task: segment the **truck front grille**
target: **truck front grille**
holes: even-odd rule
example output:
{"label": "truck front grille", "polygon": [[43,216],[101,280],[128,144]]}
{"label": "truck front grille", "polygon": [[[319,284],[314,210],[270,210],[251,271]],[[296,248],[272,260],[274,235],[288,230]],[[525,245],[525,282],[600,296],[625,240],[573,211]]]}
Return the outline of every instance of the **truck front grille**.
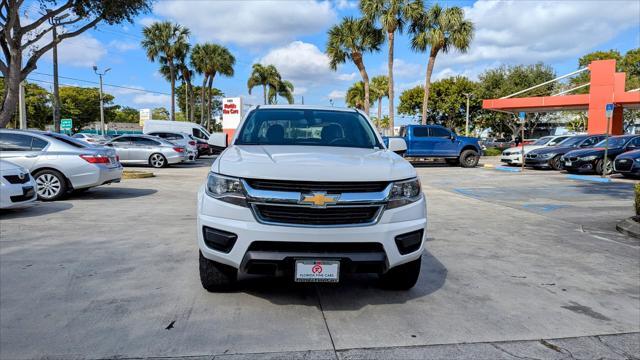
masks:
{"label": "truck front grille", "polygon": [[304,206],[292,206],[261,204],[253,204],[254,211],[261,222],[271,223],[318,226],[363,225],[375,222],[378,215],[382,209],[383,205],[367,206],[335,206],[324,208],[316,208]]}
{"label": "truck front grille", "polygon": [[367,182],[324,182],[302,181],[278,180],[254,179],[245,179],[249,186],[255,189],[260,190],[280,191],[293,192],[308,193],[316,191],[323,191],[330,194],[352,193],[371,192],[382,192],[390,183],[385,181]]}

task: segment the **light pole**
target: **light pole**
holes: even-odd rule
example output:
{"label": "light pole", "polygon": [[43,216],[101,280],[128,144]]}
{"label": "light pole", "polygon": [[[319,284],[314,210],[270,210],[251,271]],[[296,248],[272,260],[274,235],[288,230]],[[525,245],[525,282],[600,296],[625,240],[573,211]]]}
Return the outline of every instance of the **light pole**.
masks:
{"label": "light pole", "polygon": [[473,95],[470,93],[464,93],[464,94],[466,97],[466,121],[465,132],[465,136],[469,136],[469,115],[470,97]]}
{"label": "light pole", "polygon": [[100,107],[100,117],[101,133],[104,137],[105,129],[104,117],[103,98],[103,76],[110,70],[112,69],[109,68],[105,69],[102,73],[98,72],[98,67],[94,65],[93,68],[94,72],[99,76],[100,89],[99,87]]}
{"label": "light pole", "polygon": [[57,26],[61,24],[61,20],[69,16],[69,14],[64,14],[57,17],[50,18],[48,22],[52,25],[53,47],[52,51],[53,59],[53,112],[54,132],[60,132],[60,100],[59,95],[58,72],[58,66],[57,45],[58,41],[57,32]]}

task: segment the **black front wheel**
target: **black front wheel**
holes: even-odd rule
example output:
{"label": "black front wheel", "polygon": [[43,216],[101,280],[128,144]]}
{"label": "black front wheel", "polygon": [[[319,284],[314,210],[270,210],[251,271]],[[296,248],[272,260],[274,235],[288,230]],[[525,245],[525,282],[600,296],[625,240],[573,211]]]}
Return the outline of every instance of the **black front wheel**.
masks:
{"label": "black front wheel", "polygon": [[[595,167],[595,171],[598,175],[603,173],[604,161],[603,159],[600,159],[596,161]],[[606,175],[610,175],[613,171],[613,164],[612,160],[608,160],[607,163],[605,173]]]}
{"label": "black front wheel", "polygon": [[385,273],[380,275],[380,286],[386,289],[399,290],[409,290],[416,284],[420,274],[422,257],[415,260],[395,267],[390,269]]}
{"label": "black front wheel", "polygon": [[477,166],[479,159],[480,158],[478,153],[474,150],[466,150],[461,153],[461,154],[459,158],[460,165],[465,168],[471,168]]}
{"label": "black front wheel", "polygon": [[199,254],[199,270],[202,287],[210,292],[223,292],[232,290],[237,282],[238,275],[238,271],[233,267],[210,260],[204,257],[200,251]]}
{"label": "black front wheel", "polygon": [[563,169],[564,167],[563,162],[560,160],[561,156],[559,155],[551,159],[549,163],[552,169],[559,171]]}

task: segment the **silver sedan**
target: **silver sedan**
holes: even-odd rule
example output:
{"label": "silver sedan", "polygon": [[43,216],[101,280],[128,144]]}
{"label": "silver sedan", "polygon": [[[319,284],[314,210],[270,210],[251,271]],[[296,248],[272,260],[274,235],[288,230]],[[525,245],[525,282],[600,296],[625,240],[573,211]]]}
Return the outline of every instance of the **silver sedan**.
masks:
{"label": "silver sedan", "polygon": [[122,135],[109,141],[105,145],[114,148],[122,164],[147,164],[153,167],[158,168],[164,167],[173,164],[181,163],[189,159],[185,148],[157,137],[142,135]]}
{"label": "silver sedan", "polygon": [[79,191],[101,185],[120,181],[122,174],[122,167],[117,160],[115,150],[102,147],[96,147],[62,134],[38,131],[28,131],[0,129],[0,159],[9,161],[26,169],[33,175],[37,184],[38,197],[42,200],[49,201],[59,199],[72,190]]}

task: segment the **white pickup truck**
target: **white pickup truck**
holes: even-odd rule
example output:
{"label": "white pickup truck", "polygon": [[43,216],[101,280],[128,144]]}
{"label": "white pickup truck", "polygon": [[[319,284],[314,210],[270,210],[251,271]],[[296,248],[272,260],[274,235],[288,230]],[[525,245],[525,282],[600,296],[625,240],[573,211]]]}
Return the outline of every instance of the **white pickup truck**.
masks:
{"label": "white pickup truck", "polygon": [[255,106],[244,117],[230,145],[214,162],[207,179],[198,193],[197,210],[197,226],[200,276],[203,287],[209,291],[223,291],[234,287],[240,273],[290,276],[296,282],[337,282],[345,272],[378,273],[383,287],[398,289],[408,289],[414,286],[419,276],[426,229],[426,201],[414,168],[394,151],[406,151],[406,144],[402,138],[392,138],[387,149],[365,113],[351,109],[288,105]]}

